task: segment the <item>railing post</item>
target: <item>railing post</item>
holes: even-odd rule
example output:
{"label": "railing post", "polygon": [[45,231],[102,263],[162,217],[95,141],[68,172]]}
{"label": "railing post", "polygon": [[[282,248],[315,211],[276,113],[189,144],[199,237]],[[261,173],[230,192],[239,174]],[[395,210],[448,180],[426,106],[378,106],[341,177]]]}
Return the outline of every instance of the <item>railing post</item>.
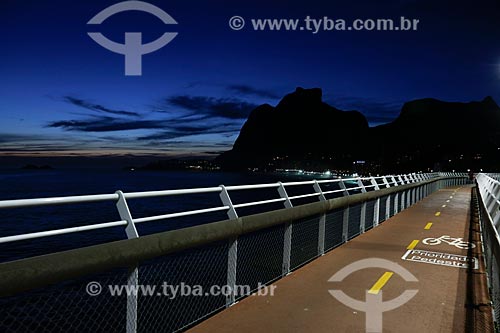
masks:
{"label": "railing post", "polygon": [[[238,242],[237,238],[229,239],[229,247],[227,265],[227,285],[231,291],[230,295],[226,295],[226,307],[228,307],[235,303],[235,293],[237,270],[237,248]],[[227,215],[230,220],[239,218],[230,198],[228,191],[224,185],[220,185],[221,191],[219,195],[223,205],[229,207]]]}
{"label": "railing post", "polygon": [[390,185],[390,184],[387,179],[385,175],[382,179],[383,179],[383,182],[386,188],[392,187]]}
{"label": "railing post", "polygon": [[348,196],[349,194],[349,192],[346,186],[345,185],[344,181],[341,178],[339,181],[339,185],[340,189],[341,189],[344,191],[342,192],[343,196]]}
{"label": "railing post", "polygon": [[[318,253],[320,256],[324,255],[325,251],[325,231],[326,217],[326,213],[324,213],[320,215],[319,222],[318,243]],[[320,194],[319,195],[319,200],[322,201],[326,201],[326,197],[325,197],[321,188],[318,182],[315,179],[314,188],[315,192]]]}
{"label": "railing post", "polygon": [[399,192],[397,192],[395,193],[394,204],[394,215],[396,215],[399,211]]}
{"label": "railing post", "polygon": [[237,219],[238,217],[237,213],[233,205],[228,192],[225,186],[224,185],[220,185],[221,190],[220,194],[220,198],[224,206],[228,206],[229,208],[227,212],[227,215],[229,219]]}
{"label": "railing post", "polygon": [[403,211],[406,207],[405,208],[406,202],[406,191],[402,191],[401,194],[400,207],[400,211]]}
{"label": "railing post", "polygon": [[[122,191],[117,191],[116,193],[119,198],[116,205],[119,215],[121,219],[127,221],[125,231],[128,239],[138,238],[139,236],[124,195]],[[133,293],[127,294],[126,321],[126,333],[133,333],[137,332],[138,303],[137,294]],[[129,274],[127,278],[127,284],[128,288],[137,290],[138,286],[138,267],[134,266],[129,268]]]}
{"label": "railing post", "polygon": [[[290,274],[291,256],[292,229],[291,221],[285,224],[284,239],[283,254],[282,275],[284,276]],[[285,199],[284,204],[285,208],[292,208],[293,206],[284,186],[281,182],[278,182],[279,185],[278,190],[280,197]]]}
{"label": "railing post", "polygon": [[347,242],[348,238],[348,227],[349,219],[350,207],[348,206],[344,208],[343,215],[343,222],[342,235],[342,239],[343,243]]}
{"label": "railing post", "polygon": [[121,219],[126,221],[127,223],[125,230],[128,239],[137,238],[139,237],[137,230],[134,223],[127,203],[124,195],[122,191],[117,191],[116,193],[119,198],[116,204],[117,209]]}
{"label": "railing post", "polygon": [[360,232],[361,234],[365,232],[366,230],[366,208],[367,204],[366,201],[363,201],[361,205],[360,220]]}
{"label": "railing post", "polygon": [[391,195],[388,195],[386,201],[385,219],[386,220],[388,220],[390,217],[390,207]]}
{"label": "railing post", "polygon": [[374,189],[375,190],[379,190],[380,188],[377,182],[374,178],[375,177],[371,177],[370,179],[370,183],[373,185]]}
{"label": "railing post", "polygon": [[[343,212],[343,242],[346,242],[348,238],[348,228],[349,218],[350,208],[346,207]],[[360,225],[360,233],[364,233],[366,228],[366,202],[361,203]],[[362,193],[366,193],[367,192],[365,187],[361,178],[358,178],[357,183],[358,187],[360,187]],[[346,187],[345,186],[342,181],[343,186]]]}
{"label": "railing post", "polygon": [[326,197],[325,197],[321,188],[317,180],[314,180],[314,185],[313,185],[315,192],[319,194],[319,200],[322,201],[326,201]]}
{"label": "railing post", "polygon": [[374,209],[373,226],[375,227],[379,225],[380,209],[380,199],[378,198],[375,200]]}
{"label": "railing post", "polygon": [[361,192],[364,193],[366,193],[367,192],[365,187],[361,178],[359,178],[357,182],[358,186],[359,187],[361,188]]}
{"label": "railing post", "polygon": [[[375,227],[379,225],[380,215],[380,199],[379,197],[375,200],[374,209],[373,226]],[[372,178],[371,176],[370,181],[374,188],[374,190],[378,190],[380,189],[378,184],[374,178],[373,176]]]}

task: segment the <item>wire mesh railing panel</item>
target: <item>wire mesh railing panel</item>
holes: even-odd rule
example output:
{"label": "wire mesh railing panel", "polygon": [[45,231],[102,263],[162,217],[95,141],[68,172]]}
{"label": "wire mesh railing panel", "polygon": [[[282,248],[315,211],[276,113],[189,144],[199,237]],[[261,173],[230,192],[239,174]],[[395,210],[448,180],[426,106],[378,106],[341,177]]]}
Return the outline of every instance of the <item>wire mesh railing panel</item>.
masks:
{"label": "wire mesh railing panel", "polygon": [[[283,252],[284,244],[285,226],[282,225],[263,230],[242,236],[238,239],[237,280],[237,285],[244,286],[249,286],[249,292],[255,291],[259,286],[259,284],[266,284],[282,276],[283,266]],[[245,296],[241,294],[238,298]]]}
{"label": "wire mesh railing panel", "polygon": [[396,205],[396,195],[394,194],[392,195],[390,195],[388,201],[389,199],[389,216],[391,217],[395,215],[394,213]]}
{"label": "wire mesh railing panel", "polygon": [[500,326],[500,268],[498,265],[497,260],[492,260],[490,279],[491,289],[490,293],[492,300],[494,311],[495,319],[494,319],[497,325],[497,330],[500,329],[499,324]]}
{"label": "wire mesh railing panel", "polygon": [[388,195],[380,198],[380,203],[379,208],[380,206],[379,213],[379,218],[378,222],[380,223],[386,220],[386,215]]}
{"label": "wire mesh railing panel", "polygon": [[[125,285],[128,277],[128,269],[122,269],[98,275],[65,282],[60,284],[19,294],[15,296],[2,298],[0,302],[0,331],[5,332],[102,332],[125,331],[127,314],[126,307],[127,302],[126,295],[118,296],[112,296],[104,287],[108,285]],[[86,291],[91,282],[97,295],[92,296]],[[97,294],[100,288],[101,285],[101,292]]]}
{"label": "wire mesh railing panel", "polygon": [[493,308],[494,316],[494,320],[497,326],[497,333],[500,329],[500,270],[498,264],[497,259],[494,254],[493,246],[495,246],[495,242],[497,241],[492,234],[485,231],[489,229],[483,223],[489,223],[486,216],[483,216],[482,225],[483,236],[484,257],[488,276],[489,280],[489,290]]}
{"label": "wire mesh railing panel", "polygon": [[292,223],[292,239],[290,265],[291,269],[294,269],[306,263],[312,259],[318,256],[318,246],[319,224],[319,216],[309,218],[298,221]]}
{"label": "wire mesh railing panel", "polygon": [[494,221],[498,221],[497,214],[498,206],[493,204],[500,196],[497,183],[485,174],[479,174],[477,177],[478,190],[481,195],[480,201],[482,201],[480,210],[481,220],[482,242],[484,250],[484,256],[489,282],[489,291],[493,309],[496,332],[500,332],[500,268],[498,262],[500,258],[495,256],[500,252],[500,244],[498,238],[498,225],[495,225]]}
{"label": "wire mesh railing panel", "polygon": [[[497,240],[492,238],[492,235],[483,232],[484,255],[489,281],[489,290],[492,303],[494,316],[494,320],[497,326],[497,333],[500,329],[500,268],[497,261],[492,249],[493,243]],[[483,231],[486,229],[483,227]]]}
{"label": "wire mesh railing panel", "polygon": [[[227,284],[227,266],[229,242],[223,241],[215,244],[162,257],[141,264],[139,271],[139,285],[155,288],[155,293],[151,296],[142,292],[138,298],[138,315],[137,326],[139,332],[174,332],[192,324],[204,317],[225,307],[227,297],[223,294],[217,295],[211,292],[212,286],[223,286]],[[178,288],[175,292],[173,288]]]}
{"label": "wire mesh railing panel", "polygon": [[360,234],[361,216],[361,204],[349,207],[349,211],[348,230],[348,239],[354,238]]}
{"label": "wire mesh railing panel", "polygon": [[374,222],[374,214],[375,202],[373,199],[372,201],[368,201],[366,204],[365,226],[365,230],[369,230],[369,229],[373,228]]}
{"label": "wire mesh railing panel", "polygon": [[343,242],[342,231],[343,233],[343,209],[338,209],[330,212],[326,214],[325,229],[325,251],[330,250],[342,244]]}

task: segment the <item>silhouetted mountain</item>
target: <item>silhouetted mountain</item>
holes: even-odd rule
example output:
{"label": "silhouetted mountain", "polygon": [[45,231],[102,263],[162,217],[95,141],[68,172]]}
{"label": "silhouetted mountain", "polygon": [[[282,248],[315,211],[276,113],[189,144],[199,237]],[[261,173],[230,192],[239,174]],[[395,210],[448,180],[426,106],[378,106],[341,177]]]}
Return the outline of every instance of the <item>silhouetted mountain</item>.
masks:
{"label": "silhouetted mountain", "polygon": [[[372,150],[377,153],[379,163],[389,170],[396,163],[406,170],[413,166],[420,169],[425,168],[433,168],[433,164],[440,163],[442,167],[448,165],[450,169],[488,167],[495,164],[498,159],[500,143],[500,109],[490,96],[479,102],[462,103],[452,102],[445,102],[434,99],[422,99],[405,103],[398,118],[393,122],[370,129],[370,139],[379,147]],[[371,155],[371,159],[377,159],[377,156]],[[400,160],[394,161],[395,156]]]}
{"label": "silhouetted mountain", "polygon": [[298,88],[295,92],[285,96],[275,108],[265,103],[252,111],[231,151],[223,153],[218,159],[224,169],[245,169],[249,168],[272,169],[282,167],[295,168],[293,167],[327,168],[351,170],[356,161],[366,161],[366,166],[372,171],[399,172],[410,170],[440,168],[472,168],[481,165],[487,167],[497,163],[500,144],[500,109],[490,96],[480,102],[460,103],[443,102],[433,99],[424,99],[412,101],[405,104],[398,118],[391,123],[371,128],[362,114],[356,111],[341,111],[323,102],[321,89],[306,89]]}
{"label": "silhouetted mountain", "polygon": [[242,128],[240,134],[235,143],[232,151],[223,154],[219,159],[226,168],[262,167],[269,159],[289,157],[287,159],[304,160],[306,153],[311,161],[323,155],[339,154],[339,161],[355,156],[363,144],[362,138],[359,134],[368,131],[368,124],[365,118],[361,113],[354,111],[345,112],[330,106],[322,101],[322,89],[306,89],[298,88],[295,92],[284,97],[276,107],[265,104],[258,107],[252,111],[248,119]]}

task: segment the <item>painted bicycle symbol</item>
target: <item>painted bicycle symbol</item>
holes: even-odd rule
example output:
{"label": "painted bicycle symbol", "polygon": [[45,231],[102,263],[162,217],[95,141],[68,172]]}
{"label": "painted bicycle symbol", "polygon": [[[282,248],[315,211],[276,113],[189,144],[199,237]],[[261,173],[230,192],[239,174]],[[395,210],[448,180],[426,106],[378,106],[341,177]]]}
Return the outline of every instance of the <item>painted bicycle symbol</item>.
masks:
{"label": "painted bicycle symbol", "polygon": [[422,240],[423,244],[430,245],[432,246],[441,244],[443,242],[456,247],[460,249],[464,249],[475,248],[475,244],[468,242],[464,241],[463,238],[454,238],[447,235],[444,235],[438,238],[427,238]]}

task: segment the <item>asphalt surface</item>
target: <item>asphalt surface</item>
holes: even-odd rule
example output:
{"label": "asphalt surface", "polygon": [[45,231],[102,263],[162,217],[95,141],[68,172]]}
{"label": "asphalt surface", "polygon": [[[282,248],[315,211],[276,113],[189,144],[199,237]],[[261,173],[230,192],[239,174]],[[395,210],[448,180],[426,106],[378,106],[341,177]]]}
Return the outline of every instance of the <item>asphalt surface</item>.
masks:
{"label": "asphalt surface", "polygon": [[[381,332],[470,332],[467,311],[474,307],[466,296],[473,275],[475,283],[483,286],[474,292],[482,294],[473,301],[487,304],[487,292],[484,292],[484,267],[481,260],[479,237],[468,235],[471,224],[471,186],[442,189],[362,235],[335,249],[274,283],[274,296],[262,296],[252,295],[192,328],[189,332]],[[358,265],[365,263],[374,266],[389,265],[384,267],[353,268],[351,273],[331,281],[332,276],[343,268],[357,261]],[[340,301],[332,295],[331,290],[343,291],[346,296],[361,302]],[[399,303],[398,297],[408,290],[416,295]],[[393,308],[382,313],[382,307]],[[438,240],[441,236],[448,236],[456,240],[449,238]],[[470,257],[478,257],[472,261]]]}

